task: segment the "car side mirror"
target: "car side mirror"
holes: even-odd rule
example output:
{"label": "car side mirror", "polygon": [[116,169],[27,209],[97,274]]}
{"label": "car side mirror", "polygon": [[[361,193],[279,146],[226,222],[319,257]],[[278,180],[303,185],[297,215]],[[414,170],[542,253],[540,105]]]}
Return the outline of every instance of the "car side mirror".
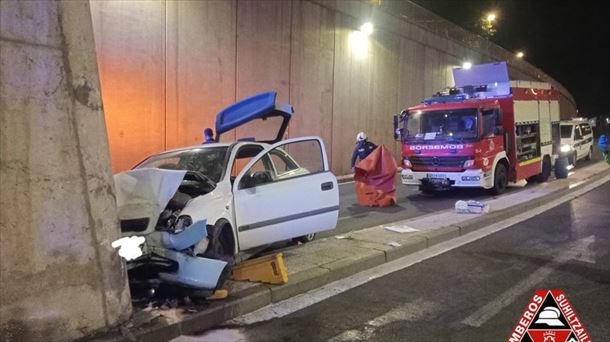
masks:
{"label": "car side mirror", "polygon": [[242,178],[239,185],[239,189],[246,189],[251,188],[255,186],[255,180],[253,176],[253,174],[247,174],[242,177]]}

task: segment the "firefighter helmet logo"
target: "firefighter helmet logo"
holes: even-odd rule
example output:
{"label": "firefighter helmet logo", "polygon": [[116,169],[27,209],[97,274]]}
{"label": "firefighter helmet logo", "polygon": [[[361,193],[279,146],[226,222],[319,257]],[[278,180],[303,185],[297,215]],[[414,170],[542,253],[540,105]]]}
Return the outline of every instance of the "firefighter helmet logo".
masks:
{"label": "firefighter helmet logo", "polygon": [[507,340],[509,342],[589,342],[590,338],[582,323],[578,317],[573,307],[562,290],[552,290],[542,289],[536,291]]}

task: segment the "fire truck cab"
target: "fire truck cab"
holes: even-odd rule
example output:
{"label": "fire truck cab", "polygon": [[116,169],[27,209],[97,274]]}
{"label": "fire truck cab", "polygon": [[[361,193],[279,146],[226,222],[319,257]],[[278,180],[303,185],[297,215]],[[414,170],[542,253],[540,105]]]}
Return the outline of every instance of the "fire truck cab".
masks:
{"label": "fire truck cab", "polygon": [[417,186],[425,192],[449,189],[453,187],[482,187],[498,194],[505,190],[508,182],[523,180],[545,182],[550,175],[559,146],[559,93],[547,83],[509,80],[506,62],[473,65],[470,69],[454,68],[453,73],[456,86],[424,100],[420,105],[409,108],[394,118],[395,138],[400,139],[402,143],[403,168],[401,176],[402,184]]}

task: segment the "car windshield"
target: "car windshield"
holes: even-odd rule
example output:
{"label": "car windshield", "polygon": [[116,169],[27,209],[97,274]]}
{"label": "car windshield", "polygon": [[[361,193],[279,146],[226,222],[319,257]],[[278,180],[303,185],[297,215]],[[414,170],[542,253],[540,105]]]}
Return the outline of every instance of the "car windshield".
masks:
{"label": "car windshield", "polygon": [[572,130],[573,126],[571,125],[561,125],[561,138],[571,138],[572,134]]}
{"label": "car windshield", "polygon": [[477,109],[461,109],[457,110],[447,110],[429,111],[425,112],[419,111],[410,112],[406,119],[404,135],[405,140],[421,140],[428,141],[473,139],[477,137]]}
{"label": "car windshield", "polygon": [[225,157],[228,149],[225,145],[224,147],[204,147],[165,153],[152,156],[135,167],[138,168],[155,168],[177,170],[198,171],[202,173],[213,181],[218,183],[225,169]]}

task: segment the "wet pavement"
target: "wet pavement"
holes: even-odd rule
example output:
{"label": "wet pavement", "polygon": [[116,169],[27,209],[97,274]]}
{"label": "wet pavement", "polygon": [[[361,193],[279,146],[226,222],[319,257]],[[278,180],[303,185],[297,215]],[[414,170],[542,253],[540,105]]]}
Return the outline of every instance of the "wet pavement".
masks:
{"label": "wet pavement", "polygon": [[539,288],[562,288],[594,341],[610,340],[610,327],[607,319],[610,315],[610,209],[609,202],[610,182],[594,190],[537,216],[479,240],[370,282],[278,319],[245,326],[231,326],[190,336],[179,337],[173,341],[429,341],[493,341],[506,340],[526,306],[534,291]]}

